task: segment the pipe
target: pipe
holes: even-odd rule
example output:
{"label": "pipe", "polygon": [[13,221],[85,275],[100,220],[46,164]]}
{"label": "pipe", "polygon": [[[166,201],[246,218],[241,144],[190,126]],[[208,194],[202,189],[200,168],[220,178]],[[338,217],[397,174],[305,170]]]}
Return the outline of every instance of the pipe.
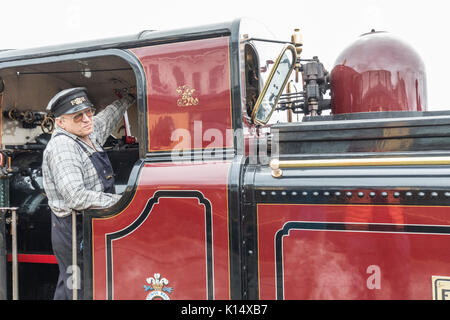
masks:
{"label": "pipe", "polygon": [[11,219],[11,225],[12,247],[12,299],[14,300],[18,300],[19,293],[18,284],[18,267],[17,244],[17,222],[16,209],[18,208],[12,208],[11,211],[12,212]]}
{"label": "pipe", "polygon": [[[293,113],[291,108],[287,109],[287,120],[288,122],[292,122],[292,119]],[[293,93],[292,85],[292,81],[289,81],[287,85],[287,94]],[[291,96],[289,94],[288,96],[288,104],[290,104],[292,108]]]}
{"label": "pipe", "polygon": [[72,284],[72,296],[73,300],[78,300],[78,274],[77,253],[77,243],[76,216],[76,211],[72,209],[72,275],[73,279]]}
{"label": "pipe", "polygon": [[6,258],[6,250],[5,227],[5,215],[6,211],[4,208],[0,208],[0,300],[7,300],[7,287],[6,283],[7,279],[6,275],[7,273]]}

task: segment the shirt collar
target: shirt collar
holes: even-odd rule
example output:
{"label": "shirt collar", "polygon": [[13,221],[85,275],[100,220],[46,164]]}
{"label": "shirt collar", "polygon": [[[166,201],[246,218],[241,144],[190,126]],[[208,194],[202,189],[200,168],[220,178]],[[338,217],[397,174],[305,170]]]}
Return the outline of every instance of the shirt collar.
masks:
{"label": "shirt collar", "polygon": [[[56,135],[58,133],[62,133],[72,138],[73,139],[77,139],[81,141],[82,141],[78,136],[67,131],[62,128],[58,127],[56,127],[52,134],[52,137]],[[89,136],[92,142],[97,149],[98,146],[97,141],[96,141],[94,133],[91,133]]]}
{"label": "shirt collar", "polygon": [[78,139],[78,136],[75,135],[67,131],[62,128],[58,127],[56,127],[52,135],[53,136],[54,136],[59,133],[62,133],[69,136],[70,137],[74,139]]}

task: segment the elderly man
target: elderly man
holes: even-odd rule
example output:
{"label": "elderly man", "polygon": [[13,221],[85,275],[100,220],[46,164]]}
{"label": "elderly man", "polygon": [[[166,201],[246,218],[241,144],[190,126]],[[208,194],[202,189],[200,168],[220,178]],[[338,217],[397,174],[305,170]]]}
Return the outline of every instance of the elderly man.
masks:
{"label": "elderly man", "polygon": [[82,274],[81,242],[82,238],[81,215],[82,211],[86,209],[110,207],[118,201],[121,196],[114,194],[114,175],[109,159],[102,147],[108,137],[118,125],[128,107],[134,103],[135,97],[130,94],[110,104],[98,115],[94,116],[95,110],[88,98],[86,89],[79,87],[64,90],[55,95],[50,101],[47,107],[54,114],[57,127],[54,132],[44,152],[42,168],[43,174],[43,183],[48,200],[48,204],[52,211],[52,247],[57,260],[60,272],[54,298],[58,300],[72,298],[72,278],[74,270],[72,263],[72,209],[77,213],[77,235],[78,267],[79,280],[76,284],[78,289],[78,296],[83,298],[82,282],[81,278]]}

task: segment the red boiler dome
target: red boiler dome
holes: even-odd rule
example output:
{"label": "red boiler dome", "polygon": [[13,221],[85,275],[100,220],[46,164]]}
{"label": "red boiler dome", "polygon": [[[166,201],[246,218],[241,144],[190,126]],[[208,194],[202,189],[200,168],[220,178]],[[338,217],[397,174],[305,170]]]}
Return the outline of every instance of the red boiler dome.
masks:
{"label": "red boiler dome", "polygon": [[386,111],[427,111],[426,77],[424,63],[413,48],[401,40],[385,32],[372,32],[362,35],[359,39],[344,50],[337,59],[331,73],[331,101],[333,114]]}

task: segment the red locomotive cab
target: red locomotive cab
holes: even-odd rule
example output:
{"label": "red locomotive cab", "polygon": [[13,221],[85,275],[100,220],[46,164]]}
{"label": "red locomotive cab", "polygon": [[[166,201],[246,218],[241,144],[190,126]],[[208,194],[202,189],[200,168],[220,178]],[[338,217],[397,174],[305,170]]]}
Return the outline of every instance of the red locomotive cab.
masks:
{"label": "red locomotive cab", "polygon": [[424,64],[417,52],[405,42],[385,32],[377,32],[372,29],[372,32],[364,34],[356,41],[349,46],[338,56],[331,74],[332,110],[333,114],[385,111],[427,111],[426,77]]}

